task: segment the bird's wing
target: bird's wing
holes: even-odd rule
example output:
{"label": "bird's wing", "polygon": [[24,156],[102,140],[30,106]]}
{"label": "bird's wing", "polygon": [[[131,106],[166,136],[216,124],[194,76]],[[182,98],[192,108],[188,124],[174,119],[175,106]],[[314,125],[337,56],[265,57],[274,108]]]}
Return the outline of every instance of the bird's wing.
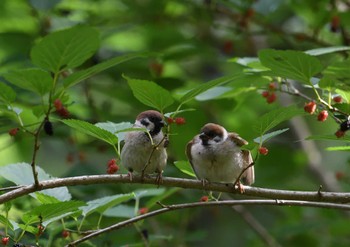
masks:
{"label": "bird's wing", "polygon": [[[255,179],[254,168],[253,164],[254,162],[250,151],[248,150],[241,150],[242,154],[244,163],[243,164],[243,168],[246,169],[242,176],[243,183],[249,185],[253,184]],[[230,140],[240,147],[248,144],[248,142],[242,138],[236,133],[233,132],[229,134],[229,136]]]}

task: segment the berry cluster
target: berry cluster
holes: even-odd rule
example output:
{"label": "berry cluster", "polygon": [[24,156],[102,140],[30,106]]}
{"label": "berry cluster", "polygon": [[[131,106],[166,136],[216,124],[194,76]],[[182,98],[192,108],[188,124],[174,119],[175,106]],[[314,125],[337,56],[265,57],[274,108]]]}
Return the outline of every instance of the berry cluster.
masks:
{"label": "berry cluster", "polygon": [[266,98],[266,102],[269,104],[270,104],[276,101],[277,97],[275,92],[276,90],[276,84],[274,82],[270,82],[268,86],[268,90],[263,91],[261,95],[265,98]]}
{"label": "berry cluster", "polygon": [[107,166],[107,172],[108,174],[112,174],[116,173],[119,169],[119,167],[116,162],[116,159],[112,159],[108,161]]}
{"label": "berry cluster", "polygon": [[68,118],[70,115],[70,113],[66,107],[64,106],[63,105],[60,99],[56,99],[54,102],[54,106],[58,115],[64,118]]}
{"label": "berry cluster", "polygon": [[182,125],[186,124],[186,122],[185,118],[181,117],[172,118],[171,117],[167,118],[167,120],[168,124],[172,124],[174,123],[178,125]]}

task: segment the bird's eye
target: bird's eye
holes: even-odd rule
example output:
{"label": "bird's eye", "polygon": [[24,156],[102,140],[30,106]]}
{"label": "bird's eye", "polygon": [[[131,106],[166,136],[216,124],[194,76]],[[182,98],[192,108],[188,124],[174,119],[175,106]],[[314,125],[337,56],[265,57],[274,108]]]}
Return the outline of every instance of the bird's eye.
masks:
{"label": "bird's eye", "polygon": [[149,123],[146,119],[142,119],[141,122],[142,125],[147,126],[149,125]]}

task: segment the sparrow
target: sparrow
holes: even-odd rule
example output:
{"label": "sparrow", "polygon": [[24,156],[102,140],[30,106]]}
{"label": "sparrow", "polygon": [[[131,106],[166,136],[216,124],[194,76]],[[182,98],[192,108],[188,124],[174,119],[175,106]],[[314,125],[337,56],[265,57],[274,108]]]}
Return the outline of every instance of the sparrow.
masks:
{"label": "sparrow", "polygon": [[187,145],[186,150],[186,154],[197,178],[203,182],[212,182],[237,183],[242,194],[244,191],[240,183],[240,178],[242,178],[244,184],[251,185],[254,181],[255,177],[254,174],[253,159],[250,151],[241,149],[241,146],[248,144],[248,142],[240,137],[237,133],[231,132],[229,134],[225,128],[217,124],[211,123],[207,123],[201,128],[200,133],[193,138]]}
{"label": "sparrow", "polygon": [[[140,173],[142,177],[146,174],[150,174],[157,173],[157,180],[159,184],[162,177],[162,173],[166,165],[167,159],[167,151],[166,153],[167,139],[162,132],[162,128],[166,125],[160,112],[152,110],[148,110],[140,113],[137,117],[135,122],[132,128],[138,128],[138,130],[127,132],[124,139],[125,143],[121,153],[121,163],[129,172],[130,180],[132,180],[132,173],[135,172]],[[146,131],[142,131],[143,128]]]}

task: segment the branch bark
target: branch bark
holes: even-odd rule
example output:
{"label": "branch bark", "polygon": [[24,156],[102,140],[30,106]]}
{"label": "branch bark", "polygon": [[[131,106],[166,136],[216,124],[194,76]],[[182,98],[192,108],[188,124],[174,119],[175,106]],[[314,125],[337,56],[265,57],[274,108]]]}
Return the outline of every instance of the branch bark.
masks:
{"label": "branch bark", "polygon": [[[117,183],[149,184],[158,186],[157,177],[149,177],[133,176],[132,182],[127,174],[120,174],[118,175],[95,175],[61,178],[43,181],[40,182],[40,186],[38,187],[34,185],[26,185],[0,195],[0,204],[34,192],[58,187],[84,185],[109,184]],[[291,200],[337,203],[350,203],[350,193],[342,192],[327,192],[319,191],[318,188],[314,191],[302,191],[282,190],[254,187],[244,186],[244,196],[265,198],[266,199]],[[177,187],[187,189],[194,189],[210,191],[223,192],[234,194],[240,194],[240,189],[232,184],[218,183],[212,183],[203,185],[201,181],[192,179],[188,179],[168,177],[163,177],[161,186],[170,187]]]}
{"label": "branch bark", "polygon": [[350,210],[350,205],[338,204],[334,203],[314,202],[301,201],[289,200],[227,200],[225,201],[201,202],[190,203],[171,205],[165,205],[158,203],[162,208],[145,214],[141,215],[135,217],[96,231],[68,244],[66,247],[73,247],[85,241],[110,231],[119,229],[141,220],[171,211],[176,210],[188,208],[200,207],[223,206],[251,205],[267,205],[290,206],[302,206],[307,207],[330,208],[348,210]]}

